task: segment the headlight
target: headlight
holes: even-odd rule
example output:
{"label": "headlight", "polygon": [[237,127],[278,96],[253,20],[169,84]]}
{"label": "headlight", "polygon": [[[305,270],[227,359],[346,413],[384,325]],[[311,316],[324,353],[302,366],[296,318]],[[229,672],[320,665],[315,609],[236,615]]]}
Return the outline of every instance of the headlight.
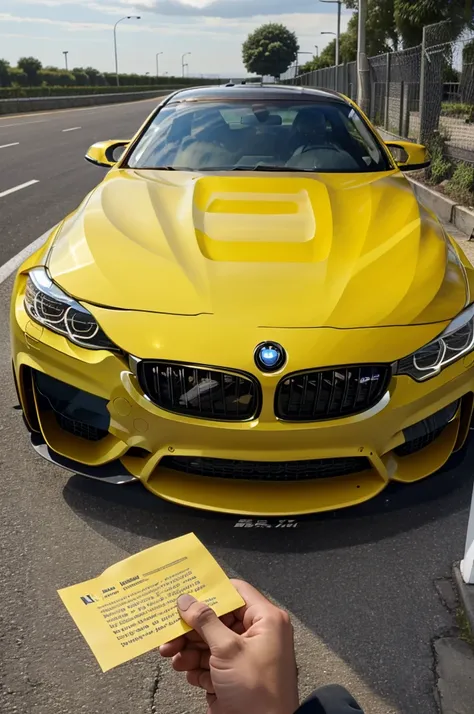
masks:
{"label": "headlight", "polygon": [[446,366],[470,352],[474,349],[474,303],[457,317],[452,322],[438,338],[411,355],[398,361],[395,368],[395,374],[407,374],[418,381],[423,381],[437,375]]}
{"label": "headlight", "polygon": [[112,343],[104,333],[91,313],[60,289],[49,277],[44,268],[35,268],[29,272],[28,276],[24,303],[26,311],[33,320],[46,327],[66,337],[72,342],[82,347],[93,349],[102,349],[118,351],[117,346]]}

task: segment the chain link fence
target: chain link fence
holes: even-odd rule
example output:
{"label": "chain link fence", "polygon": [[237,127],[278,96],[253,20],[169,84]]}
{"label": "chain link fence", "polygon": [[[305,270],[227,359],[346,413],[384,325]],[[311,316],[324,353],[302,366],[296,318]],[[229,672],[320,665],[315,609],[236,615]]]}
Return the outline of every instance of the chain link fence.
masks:
{"label": "chain link fence", "polygon": [[[434,134],[441,133],[445,139],[446,151],[452,158],[474,163],[474,32],[468,29],[462,33],[448,21],[425,27],[422,45],[397,52],[393,52],[369,58],[371,92],[369,117],[378,126],[391,133],[409,140],[429,143]],[[357,70],[355,61],[334,67],[321,69],[287,79],[292,84],[336,90],[355,100],[357,96]]]}

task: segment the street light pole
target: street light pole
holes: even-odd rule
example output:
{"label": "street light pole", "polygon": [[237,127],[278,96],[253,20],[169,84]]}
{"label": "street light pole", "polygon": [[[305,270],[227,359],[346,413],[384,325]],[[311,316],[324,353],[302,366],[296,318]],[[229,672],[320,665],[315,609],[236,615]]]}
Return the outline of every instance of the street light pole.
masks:
{"label": "street light pole", "polygon": [[118,59],[117,42],[116,31],[118,24],[125,20],[134,19],[140,20],[142,18],[139,16],[125,16],[117,21],[114,26],[114,41],[115,61],[116,83],[118,87],[120,83],[119,80]]}
{"label": "street light pole", "polygon": [[156,73],[157,79],[159,76],[159,56],[163,54],[163,52],[160,52],[156,53]]}
{"label": "street light pole", "polygon": [[315,45],[316,53],[316,57],[319,58],[319,46],[317,45]]}
{"label": "street light pole", "polygon": [[[342,4],[344,0],[320,0],[320,2],[331,4],[337,4],[337,29],[336,33],[331,33],[336,35],[335,61],[336,67],[340,62],[340,40],[341,16],[341,10]],[[323,34],[330,34],[328,33],[320,33]]]}
{"label": "street light pole", "polygon": [[182,75],[183,79],[185,75],[185,69],[184,71],[185,66],[184,59],[185,57],[192,54],[191,52],[187,52],[182,55]]}
{"label": "street light pole", "polygon": [[366,34],[367,12],[367,0],[359,0],[358,35],[357,61],[358,87],[357,102],[362,110],[367,114],[369,113],[370,95],[370,74],[366,51]]}
{"label": "street light pole", "polygon": [[68,70],[68,51],[63,51],[63,52],[65,59],[65,66],[67,72]]}
{"label": "street light pole", "polygon": [[301,54],[308,54],[313,56],[313,54],[312,52],[304,51],[298,51],[297,53],[296,66],[296,70],[295,74],[297,77],[298,63],[298,56]]}

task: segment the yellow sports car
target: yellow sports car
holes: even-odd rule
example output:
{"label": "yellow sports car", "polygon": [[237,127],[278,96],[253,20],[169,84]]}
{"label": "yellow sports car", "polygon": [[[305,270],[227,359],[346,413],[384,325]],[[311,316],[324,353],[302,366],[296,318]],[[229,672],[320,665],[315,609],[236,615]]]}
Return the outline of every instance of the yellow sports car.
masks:
{"label": "yellow sports car", "polygon": [[433,214],[418,203],[403,171],[428,165],[425,147],[403,142],[386,145],[354,103],[337,93],[293,87],[234,85],[174,92],[154,111],[132,140],[108,141],[92,146],[86,159],[111,170],[80,206],[47,234],[44,245],[21,266],[15,281],[11,313],[13,367],[20,402],[35,450],[50,461],[76,473],[115,483],[138,480],[155,495],[186,506],[231,513],[271,516],[310,513],[354,505],[377,495],[392,481],[411,483],[434,473],[466,442],[473,408],[474,374],[474,274],[470,263]]}

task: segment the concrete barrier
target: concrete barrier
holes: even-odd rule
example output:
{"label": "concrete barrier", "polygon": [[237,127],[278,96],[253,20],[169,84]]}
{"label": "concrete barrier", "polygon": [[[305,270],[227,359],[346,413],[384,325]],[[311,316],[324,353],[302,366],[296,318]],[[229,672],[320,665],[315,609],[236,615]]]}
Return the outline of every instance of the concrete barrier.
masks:
{"label": "concrete barrier", "polygon": [[82,107],[136,101],[143,99],[166,96],[180,87],[172,87],[164,89],[136,92],[110,93],[91,95],[81,95],[46,97],[28,97],[0,100],[0,115],[42,111],[69,108]]}

